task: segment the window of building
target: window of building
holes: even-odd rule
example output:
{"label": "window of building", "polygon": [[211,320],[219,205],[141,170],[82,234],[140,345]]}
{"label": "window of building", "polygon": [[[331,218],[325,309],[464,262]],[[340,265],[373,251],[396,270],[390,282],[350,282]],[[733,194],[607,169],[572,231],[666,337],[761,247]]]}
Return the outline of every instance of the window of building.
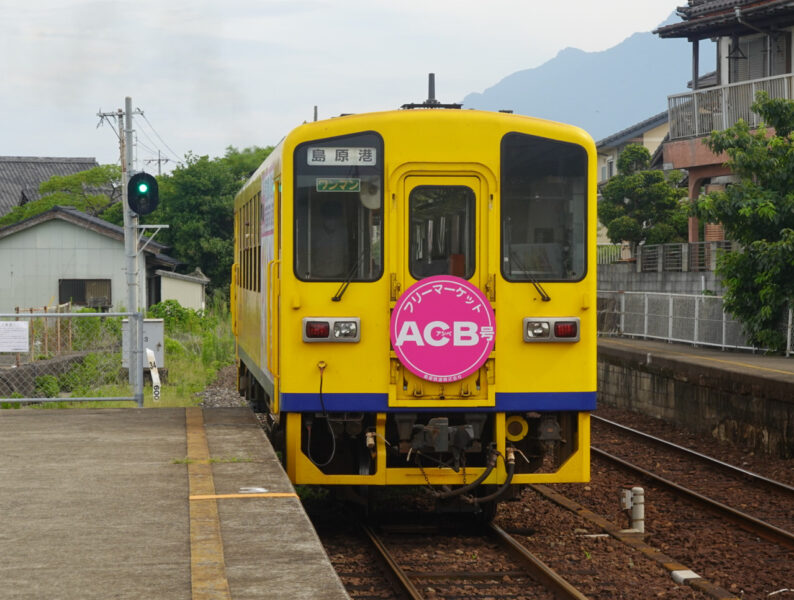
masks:
{"label": "window of building", "polygon": [[75,305],[95,308],[108,309],[112,306],[111,287],[111,279],[61,279],[59,282],[59,303],[66,303],[70,302]]}

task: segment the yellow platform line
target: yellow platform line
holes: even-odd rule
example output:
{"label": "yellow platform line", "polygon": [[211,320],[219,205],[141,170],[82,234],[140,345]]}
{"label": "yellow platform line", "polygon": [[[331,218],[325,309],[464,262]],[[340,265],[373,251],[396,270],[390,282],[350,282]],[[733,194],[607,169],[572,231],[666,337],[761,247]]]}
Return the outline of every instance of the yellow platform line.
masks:
{"label": "yellow platform line", "polygon": [[[217,503],[214,499],[208,502],[189,503],[192,600],[232,600],[226,572]],[[214,484],[202,409],[197,407],[191,407],[186,410],[187,457],[192,461],[188,463],[189,497],[215,496]]]}
{"label": "yellow platform line", "polygon": [[233,494],[220,494],[198,495],[190,495],[189,500],[233,499],[246,498],[298,498],[297,493],[253,493],[247,494],[243,493]]}

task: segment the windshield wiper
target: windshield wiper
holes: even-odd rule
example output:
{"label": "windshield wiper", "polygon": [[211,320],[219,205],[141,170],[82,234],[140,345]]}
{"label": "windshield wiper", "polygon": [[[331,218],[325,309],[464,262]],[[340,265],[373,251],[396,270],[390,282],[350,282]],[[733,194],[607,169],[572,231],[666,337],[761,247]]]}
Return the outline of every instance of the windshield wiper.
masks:
{"label": "windshield wiper", "polygon": [[340,286],[336,293],[331,299],[334,302],[339,302],[346,291],[348,287],[356,273],[357,270],[361,263],[366,250],[364,250],[358,257],[345,279]]}
{"label": "windshield wiper", "polygon": [[529,271],[519,258],[515,251],[511,251],[511,259],[516,262],[518,266],[524,273],[526,277],[533,285],[540,296],[542,301],[547,302],[551,300],[551,298],[537,280],[531,275]]}

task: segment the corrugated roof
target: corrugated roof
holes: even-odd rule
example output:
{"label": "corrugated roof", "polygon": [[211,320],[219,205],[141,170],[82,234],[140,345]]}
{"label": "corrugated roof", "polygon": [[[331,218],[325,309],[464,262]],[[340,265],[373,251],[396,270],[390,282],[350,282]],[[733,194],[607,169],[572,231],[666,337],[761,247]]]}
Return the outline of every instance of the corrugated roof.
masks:
{"label": "corrugated roof", "polygon": [[100,166],[94,157],[24,157],[0,156],[0,216],[3,216],[16,207],[39,198],[39,185],[55,175],[69,175]]}

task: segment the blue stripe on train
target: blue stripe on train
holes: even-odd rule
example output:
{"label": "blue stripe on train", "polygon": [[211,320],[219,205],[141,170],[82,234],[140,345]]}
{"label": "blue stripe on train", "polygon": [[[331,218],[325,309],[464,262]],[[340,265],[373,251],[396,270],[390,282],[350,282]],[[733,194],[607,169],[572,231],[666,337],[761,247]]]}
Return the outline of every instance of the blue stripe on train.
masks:
{"label": "blue stripe on train", "polygon": [[[596,392],[551,392],[549,393],[496,393],[496,407],[455,407],[443,408],[449,412],[480,412],[553,411],[588,411],[596,409]],[[388,395],[380,393],[327,393],[322,395],[325,411],[335,412],[436,412],[444,406],[442,400],[437,407],[388,407]],[[323,410],[318,393],[281,393],[280,398],[280,410],[286,412],[319,412]]]}

